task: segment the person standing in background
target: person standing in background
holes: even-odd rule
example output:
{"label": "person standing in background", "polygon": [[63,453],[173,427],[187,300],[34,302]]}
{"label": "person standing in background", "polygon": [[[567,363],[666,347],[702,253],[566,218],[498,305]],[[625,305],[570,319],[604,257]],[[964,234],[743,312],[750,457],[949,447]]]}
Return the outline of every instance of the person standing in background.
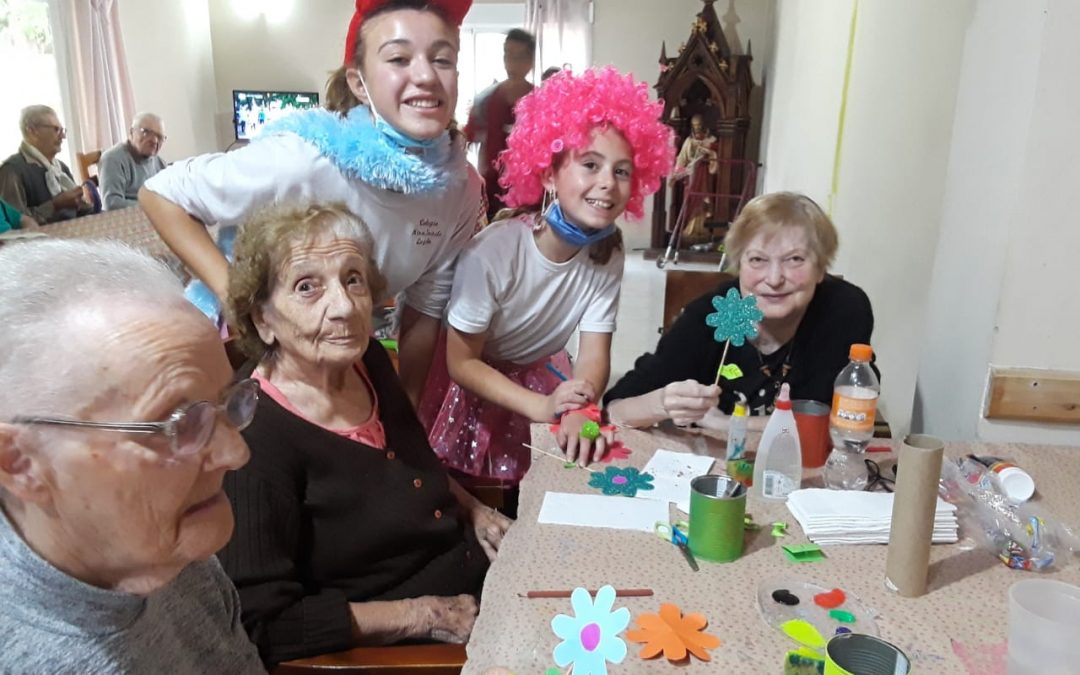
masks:
{"label": "person standing in background", "polygon": [[153,113],[139,113],[133,119],[130,126],[128,139],[103,152],[98,163],[101,196],[105,210],[116,210],[138,205],[138,192],[145,181],[165,168],[165,164],[158,154],[166,139],[161,118]]}
{"label": "person standing in background", "polygon": [[506,140],[514,124],[514,105],[534,87],[526,78],[533,68],[535,61],[536,40],[532,34],[520,29],[513,29],[507,33],[504,43],[504,65],[508,79],[492,85],[478,94],[470,111],[465,133],[467,141],[480,144],[478,169],[485,182],[489,221],[504,205],[498,182],[499,173],[495,163],[499,153],[506,149]]}

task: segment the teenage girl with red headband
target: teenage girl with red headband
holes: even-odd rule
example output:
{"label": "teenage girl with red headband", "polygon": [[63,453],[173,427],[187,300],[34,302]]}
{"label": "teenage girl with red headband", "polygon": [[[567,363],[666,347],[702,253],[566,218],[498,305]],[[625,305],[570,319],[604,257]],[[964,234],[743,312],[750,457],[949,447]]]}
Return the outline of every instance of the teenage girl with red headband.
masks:
{"label": "teenage girl with red headband", "polygon": [[[575,411],[595,401],[606,388],[623,265],[622,237],[614,222],[624,213],[641,218],[644,198],[655,191],[673,162],[672,131],[658,120],[663,105],[649,98],[648,86],[609,67],[576,75],[564,70],[517,102],[515,125],[500,159],[506,204],[520,209],[487,228],[469,243],[457,268],[448,314],[445,370],[435,363],[420,411],[434,449],[449,467],[468,477],[495,478],[515,485],[530,467],[529,424],[563,418],[557,438],[568,459],[585,465],[604,454],[603,438],[592,440],[580,434],[587,415]],[[576,329],[580,334],[577,358],[572,367],[563,349]]]}
{"label": "teenage girl with red headband", "polygon": [[173,164],[146,183],[139,200],[157,231],[184,263],[219,299],[227,295],[228,263],[207,232],[205,225],[239,225],[258,207],[277,202],[299,200],[316,203],[342,203],[367,224],[374,238],[375,262],[387,281],[389,296],[404,291],[399,347],[401,380],[415,405],[428,371],[441,316],[449,298],[455,258],[484,221],[481,180],[466,162],[463,139],[448,130],[458,97],[458,29],[473,0],[356,0],[356,10],[348,29],[344,61],[328,82],[326,109],[297,113],[269,126],[247,146],[234,152],[209,154]]}

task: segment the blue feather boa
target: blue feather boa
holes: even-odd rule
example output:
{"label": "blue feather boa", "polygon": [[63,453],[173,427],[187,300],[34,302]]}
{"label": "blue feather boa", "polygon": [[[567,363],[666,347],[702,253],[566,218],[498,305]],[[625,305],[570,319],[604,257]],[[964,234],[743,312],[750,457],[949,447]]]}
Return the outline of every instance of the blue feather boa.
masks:
{"label": "blue feather boa", "polygon": [[315,146],[323,156],[328,158],[346,175],[379,188],[407,194],[429,191],[446,187],[449,162],[455,154],[447,131],[429,147],[420,149],[406,147],[374,127],[369,110],[364,106],[356,106],[344,116],[322,109],[316,109],[297,112],[267,125],[256,140],[283,133],[294,133]]}

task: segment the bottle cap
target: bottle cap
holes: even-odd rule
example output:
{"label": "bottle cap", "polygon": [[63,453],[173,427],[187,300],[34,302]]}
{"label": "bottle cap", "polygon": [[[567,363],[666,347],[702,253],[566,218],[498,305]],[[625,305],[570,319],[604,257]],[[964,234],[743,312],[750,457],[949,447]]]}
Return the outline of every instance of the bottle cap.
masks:
{"label": "bottle cap", "polygon": [[775,408],[781,410],[791,410],[792,406],[790,398],[790,385],[786,382],[781,385],[779,394],[775,402]]}
{"label": "bottle cap", "polygon": [[733,414],[734,417],[748,417],[748,408],[747,404],[741,401],[735,403]]}
{"label": "bottle cap", "polygon": [[863,362],[869,362],[873,355],[873,350],[870,345],[857,343],[850,346],[849,357],[852,360]]}

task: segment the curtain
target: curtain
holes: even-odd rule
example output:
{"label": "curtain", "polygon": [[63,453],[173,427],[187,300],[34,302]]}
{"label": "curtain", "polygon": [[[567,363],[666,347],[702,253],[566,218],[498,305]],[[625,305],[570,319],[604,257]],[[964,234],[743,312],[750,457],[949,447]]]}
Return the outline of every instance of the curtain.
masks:
{"label": "curtain", "polygon": [[568,67],[578,74],[592,65],[592,0],[526,0],[526,13],[527,29],[535,35],[537,40],[537,68],[533,73],[541,73],[549,67]]}
{"label": "curtain", "polygon": [[65,100],[65,124],[69,130],[69,142],[80,152],[106,149],[126,138],[128,125],[135,112],[134,99],[122,41],[117,0],[49,0],[52,25],[62,93]]}

